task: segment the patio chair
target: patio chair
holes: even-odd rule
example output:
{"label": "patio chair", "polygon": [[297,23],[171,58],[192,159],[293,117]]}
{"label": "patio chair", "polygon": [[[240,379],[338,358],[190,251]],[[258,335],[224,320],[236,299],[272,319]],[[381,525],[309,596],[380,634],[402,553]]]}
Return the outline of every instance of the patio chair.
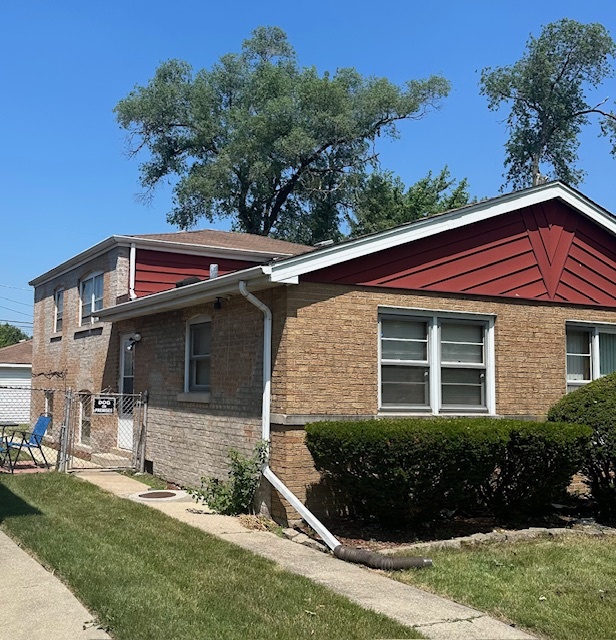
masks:
{"label": "patio chair", "polygon": [[8,461],[8,468],[12,474],[14,470],[14,464],[16,460],[17,456],[16,455],[14,460],[11,456],[11,447],[8,446],[9,441],[9,437],[4,435],[4,428],[0,437],[0,467],[3,467]]}
{"label": "patio chair", "polygon": [[[38,449],[44,461],[44,466],[49,466],[42,447],[43,438],[50,424],[52,419],[51,415],[41,413],[32,431],[15,431],[11,439],[5,438],[6,446],[8,450],[6,456],[9,461],[9,466],[13,473],[15,462],[19,459],[19,455],[22,450],[27,450],[35,465],[40,466],[33,454],[33,449]],[[10,451],[17,451],[17,454],[11,459]],[[19,436],[17,440],[15,436]]]}

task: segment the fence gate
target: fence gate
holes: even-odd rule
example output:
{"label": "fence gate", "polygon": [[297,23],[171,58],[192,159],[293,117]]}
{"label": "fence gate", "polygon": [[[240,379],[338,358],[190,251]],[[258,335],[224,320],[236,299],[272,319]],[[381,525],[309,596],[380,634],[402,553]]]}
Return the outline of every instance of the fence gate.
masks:
{"label": "fence gate", "polygon": [[142,467],[145,450],[145,435],[147,408],[147,394],[126,394],[78,392],[69,389],[66,393],[65,412],[63,423],[66,427],[63,436],[60,457],[60,468],[65,471],[90,468],[130,468],[138,470]]}

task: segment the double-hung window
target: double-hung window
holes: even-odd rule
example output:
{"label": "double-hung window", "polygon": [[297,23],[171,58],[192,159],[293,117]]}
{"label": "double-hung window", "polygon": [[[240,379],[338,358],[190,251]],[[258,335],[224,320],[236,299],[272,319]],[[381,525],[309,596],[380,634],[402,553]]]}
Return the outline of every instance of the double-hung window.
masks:
{"label": "double-hung window", "polygon": [[600,377],[616,371],[616,325],[597,325],[568,323],[566,327],[566,356],[567,378],[567,392],[572,391],[589,382]]}
{"label": "double-hung window", "polygon": [[380,314],[380,352],[381,364],[380,407],[384,410],[395,410],[408,412],[457,413],[494,412],[491,334],[494,319],[485,316],[469,317],[443,313],[418,314],[391,310]]}
{"label": "double-hung window", "polygon": [[189,321],[187,326],[186,349],[185,392],[208,392],[210,388],[210,363],[211,341],[211,323],[209,317],[201,316]]}
{"label": "double-hung window", "polygon": [[81,311],[80,318],[81,325],[93,322],[96,316],[96,312],[103,308],[103,293],[104,277],[102,273],[97,273],[89,276],[81,281],[80,286]]}
{"label": "double-hung window", "polygon": [[54,332],[62,332],[63,318],[64,296],[64,289],[60,288],[55,291],[54,296]]}

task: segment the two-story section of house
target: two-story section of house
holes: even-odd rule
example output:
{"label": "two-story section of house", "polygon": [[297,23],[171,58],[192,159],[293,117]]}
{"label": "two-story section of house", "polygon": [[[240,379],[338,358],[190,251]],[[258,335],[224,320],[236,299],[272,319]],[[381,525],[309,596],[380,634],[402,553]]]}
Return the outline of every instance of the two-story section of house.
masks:
{"label": "two-story section of house", "polygon": [[[104,390],[125,394],[133,393],[133,354],[131,348],[132,332],[119,333],[111,323],[98,321],[99,310],[148,295],[268,262],[274,258],[285,257],[310,250],[305,246],[253,235],[213,230],[183,232],[143,235],[118,235],[110,237],[63,262],[30,282],[35,289],[34,326],[32,368],[37,387],[56,388],[70,388],[85,398]],[[87,448],[90,441],[90,400],[80,410],[77,442]],[[131,450],[131,437],[118,434],[115,444],[121,449]],[[58,419],[63,410],[57,403],[52,408]]]}

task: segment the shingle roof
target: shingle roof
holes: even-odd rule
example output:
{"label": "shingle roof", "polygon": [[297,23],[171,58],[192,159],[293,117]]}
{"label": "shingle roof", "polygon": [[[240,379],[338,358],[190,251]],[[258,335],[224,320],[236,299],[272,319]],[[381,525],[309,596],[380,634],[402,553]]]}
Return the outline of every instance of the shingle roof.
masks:
{"label": "shingle roof", "polygon": [[27,340],[16,344],[0,348],[0,364],[32,364],[32,340]]}
{"label": "shingle roof", "polygon": [[209,229],[201,230],[156,234],[130,235],[129,237],[170,242],[184,243],[221,248],[227,248],[251,251],[259,251],[284,255],[295,255],[313,250],[313,247],[257,235],[232,232]]}

